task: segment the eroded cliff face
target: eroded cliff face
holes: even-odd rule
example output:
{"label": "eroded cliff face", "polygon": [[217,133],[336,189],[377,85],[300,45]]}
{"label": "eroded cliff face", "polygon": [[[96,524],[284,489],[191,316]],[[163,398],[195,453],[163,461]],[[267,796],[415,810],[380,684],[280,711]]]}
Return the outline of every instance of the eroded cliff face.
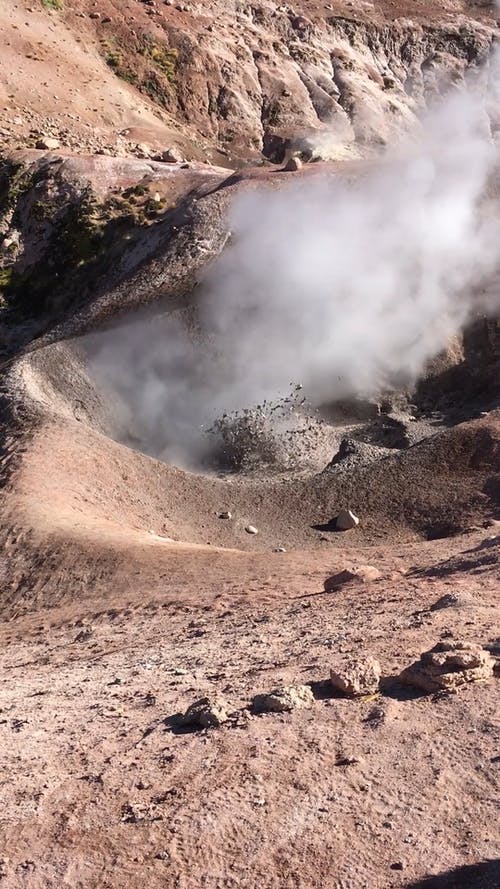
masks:
{"label": "eroded cliff face", "polygon": [[313,23],[304,17],[282,12],[257,14],[251,6],[237,16],[240,35],[224,62],[211,34],[190,47],[176,96],[172,98],[171,110],[238,156],[258,151],[278,163],[284,158],[284,140],[303,148],[311,155],[329,159],[361,155],[384,143],[415,124],[415,116],[436,96],[463,78],[468,68],[486,60],[491,49],[494,30],[477,23],[427,26],[406,21],[381,24],[334,17]]}
{"label": "eroded cliff face", "polygon": [[498,31],[494,4],[467,8],[450,0],[438,7],[430,3],[319,3],[306,0],[292,6],[270,2],[146,3],[134,0],[125,5],[117,0],[102,0],[97,11],[91,0],[41,5],[8,4],[0,2],[1,44],[5,65],[0,78],[0,137],[8,147],[34,147],[43,135],[50,135],[70,150],[142,155],[175,145],[186,159],[206,159],[232,166],[263,157],[280,162],[290,142],[297,142],[312,156],[331,158],[365,155],[414,124],[415,116],[436,95],[461,80],[467,70],[486,60]]}

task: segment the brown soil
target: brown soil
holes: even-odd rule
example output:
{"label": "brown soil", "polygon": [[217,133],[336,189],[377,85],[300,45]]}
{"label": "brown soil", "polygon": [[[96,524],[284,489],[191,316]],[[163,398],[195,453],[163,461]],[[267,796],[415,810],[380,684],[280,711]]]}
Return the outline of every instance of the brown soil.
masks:
{"label": "brown soil", "polygon": [[[389,458],[338,476],[326,473],[300,480],[219,479],[184,473],[123,447],[104,434],[108,420],[66,352],[64,393],[57,390],[52,349],[62,358],[67,347],[54,346],[22,359],[10,372],[11,411],[17,416],[4,448],[2,647],[1,728],[4,770],[2,828],[4,886],[135,887],[147,880],[154,887],[334,887],[340,889],[409,887],[429,873],[440,874],[500,856],[495,817],[499,734],[495,680],[465,687],[455,696],[418,696],[397,683],[397,674],[442,637],[464,638],[498,651],[498,460],[500,414],[451,428]],[[381,661],[384,679],[380,696],[353,701],[335,697],[326,682],[333,658],[370,653]],[[312,710],[255,716],[247,709],[252,696],[282,684],[311,684],[317,700]],[[181,731],[173,717],[202,695],[225,697],[234,715],[222,728],[192,733]],[[328,577],[365,563],[378,568],[382,577],[370,583],[353,581],[330,592]],[[343,535],[312,526],[328,522],[342,504],[361,515],[360,527]],[[445,592],[459,597],[450,608],[429,610]],[[442,884],[495,887],[481,864],[482,882]],[[424,542],[430,522],[442,539]],[[243,529],[248,522],[258,525],[259,535],[249,536]],[[217,518],[223,509],[232,509],[233,520]]]}
{"label": "brown soil", "polygon": [[[270,166],[337,115],[348,135],[329,171],[350,173],[410,123],[447,77],[460,78],[489,52],[498,30],[496,6],[455,2],[299,3],[292,9],[286,5],[73,0],[62,3],[0,0],[0,137],[17,170],[1,221],[2,261],[0,516],[0,887],[7,889],[143,889],[378,889],[500,889],[498,675],[447,694],[422,694],[398,682],[399,673],[440,640],[465,639],[499,656],[500,490],[499,329],[495,321],[480,324],[420,382],[417,394],[423,415],[403,444],[365,438],[360,453],[329,465],[342,438],[361,434],[361,422],[348,416],[308,471],[222,475],[183,471],[122,444],[112,413],[87,373],[80,335],[150,302],[160,311],[191,306],[198,275],[227,242],[226,208],[239,189],[281,184],[289,175],[315,175],[317,163],[287,175]],[[336,695],[327,681],[332,665],[344,657],[377,657],[383,670],[380,694],[351,700]],[[254,695],[297,684],[310,686],[316,699],[311,709],[256,715],[249,706]],[[175,716],[204,696],[227,700],[230,719],[218,729],[187,731]],[[346,507],[361,518],[358,528],[338,534],[332,521]],[[157,163],[150,157],[175,146],[191,165]],[[33,148],[41,136],[58,138],[62,148],[50,153]],[[153,212],[148,204],[158,190],[161,207]],[[93,213],[82,213],[90,191]],[[92,253],[97,230],[106,237]]]}

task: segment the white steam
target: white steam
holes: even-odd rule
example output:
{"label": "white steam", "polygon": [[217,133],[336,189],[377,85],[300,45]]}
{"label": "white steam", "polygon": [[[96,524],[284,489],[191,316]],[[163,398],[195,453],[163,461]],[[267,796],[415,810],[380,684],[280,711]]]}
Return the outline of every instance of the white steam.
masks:
{"label": "white steam", "polygon": [[495,311],[500,305],[496,279],[500,257],[500,225],[486,193],[499,156],[490,125],[497,113],[497,94],[489,66],[465,89],[453,93],[428,115],[417,136],[387,153],[384,159],[349,183],[347,175],[314,173],[300,178],[277,173],[270,186],[239,195],[230,216],[231,243],[208,272],[200,298],[201,341],[195,343],[182,323],[169,319],[156,327],[144,322],[96,338],[92,372],[119,397],[128,417],[152,452],[185,463],[200,447],[200,427],[225,412],[284,394],[292,381],[301,383],[314,402],[374,392],[383,385],[415,381],[424,366],[477,311]]}

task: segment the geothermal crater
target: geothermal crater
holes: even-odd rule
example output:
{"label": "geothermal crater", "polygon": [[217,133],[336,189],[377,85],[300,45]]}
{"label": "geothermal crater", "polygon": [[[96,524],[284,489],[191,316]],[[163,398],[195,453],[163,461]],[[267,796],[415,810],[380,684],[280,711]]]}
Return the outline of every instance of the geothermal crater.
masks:
{"label": "geothermal crater", "polygon": [[[498,9],[492,2],[319,0],[162,3],[134,0],[0,0],[0,445],[0,886],[11,889],[388,889],[499,889],[498,829],[498,611],[500,535],[499,116]],[[360,522],[342,532],[335,519],[345,509]]]}

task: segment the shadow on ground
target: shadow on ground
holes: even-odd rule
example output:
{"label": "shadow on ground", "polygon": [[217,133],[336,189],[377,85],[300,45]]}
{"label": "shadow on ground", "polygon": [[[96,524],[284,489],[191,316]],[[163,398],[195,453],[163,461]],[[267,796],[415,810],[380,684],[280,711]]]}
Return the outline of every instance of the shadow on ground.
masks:
{"label": "shadow on ground", "polygon": [[429,877],[417,882],[408,885],[406,889],[500,889],[500,859],[496,859],[461,867],[436,876]]}

